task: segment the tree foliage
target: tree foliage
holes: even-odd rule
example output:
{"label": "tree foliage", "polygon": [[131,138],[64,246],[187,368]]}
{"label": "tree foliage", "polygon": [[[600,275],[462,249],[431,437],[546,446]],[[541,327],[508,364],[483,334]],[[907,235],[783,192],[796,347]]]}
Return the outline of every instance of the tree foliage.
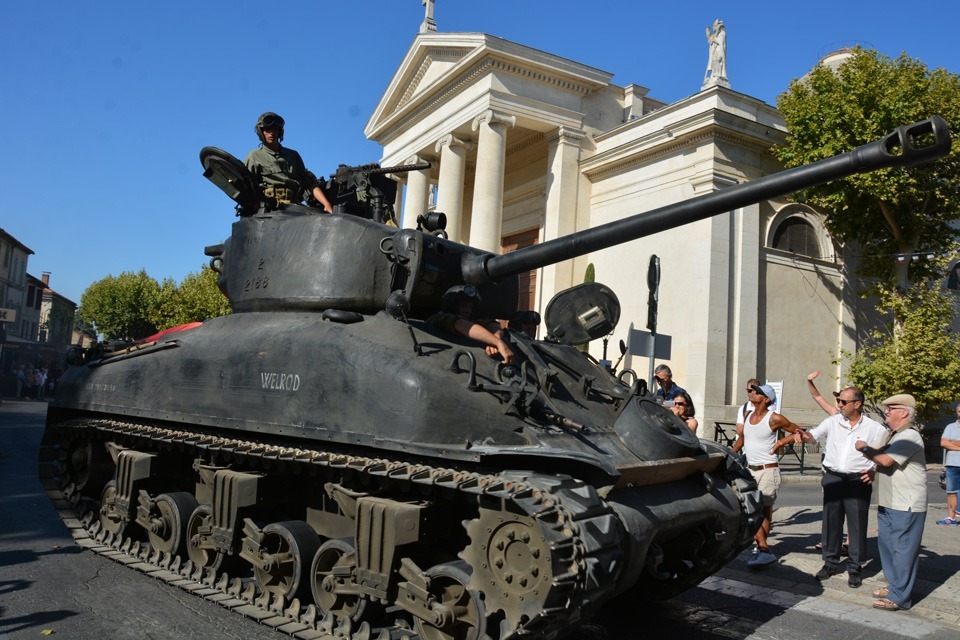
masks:
{"label": "tree foliage", "polygon": [[196,322],[230,313],[229,301],[220,291],[217,285],[217,274],[207,266],[203,266],[200,271],[189,273],[179,285],[174,285],[172,280],[165,280],[161,288],[162,303],[158,315],[158,327],[162,329],[192,322]]}
{"label": "tree foliage", "polygon": [[82,296],[78,314],[82,321],[92,325],[107,339],[132,340],[141,339],[166,328],[224,315],[230,312],[229,300],[217,289],[217,274],[205,266],[198,273],[189,273],[178,286],[172,278],[165,278],[161,284],[142,270],[138,273],[126,272],[118,276],[109,276],[90,285]]}
{"label": "tree foliage", "polygon": [[879,291],[879,308],[889,309],[900,322],[895,325],[893,321],[874,331],[865,345],[852,357],[848,373],[851,382],[862,389],[869,398],[880,399],[899,393],[910,393],[917,399],[917,415],[920,420],[930,420],[940,416],[943,405],[960,397],[960,338],[950,330],[956,314],[955,301],[940,289],[939,281],[915,284],[907,291],[899,291],[889,285],[883,285]]}
{"label": "tree foliage", "polygon": [[[785,143],[776,149],[777,157],[790,168],[829,157],[880,138],[896,128],[939,114],[947,121],[955,135],[960,131],[960,77],[941,68],[930,70],[923,63],[902,53],[896,60],[858,47],[836,70],[820,64],[805,77],[792,82],[787,91],[778,97],[778,107],[785,119],[788,133]],[[953,249],[959,232],[949,223],[960,216],[960,144],[955,144],[948,158],[908,168],[889,168],[854,176],[804,191],[804,200],[827,211],[826,225],[832,235],[843,243],[858,242],[863,256],[860,265],[861,275],[888,281],[906,289],[910,281],[934,277],[934,265],[925,261],[900,263],[895,256],[919,251],[937,253]]]}
{"label": "tree foliage", "polygon": [[110,275],[90,285],[81,296],[81,304],[78,312],[83,320],[93,324],[106,339],[130,340],[143,338],[157,332],[157,327],[153,320],[159,305],[160,286],[144,269],[137,273],[125,272],[117,276]]}

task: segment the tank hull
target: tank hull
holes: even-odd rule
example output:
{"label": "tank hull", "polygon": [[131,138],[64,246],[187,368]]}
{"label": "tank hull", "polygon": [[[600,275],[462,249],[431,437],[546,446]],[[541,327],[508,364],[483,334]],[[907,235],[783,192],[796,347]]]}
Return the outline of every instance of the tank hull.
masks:
{"label": "tank hull", "polygon": [[[43,455],[87,526],[76,531],[110,552],[132,540],[157,568],[176,562],[192,576],[214,575],[227,595],[235,580],[255,582],[250,607],[279,597],[291,623],[304,617],[310,601],[340,630],[365,622],[390,634],[407,626],[465,625],[464,617],[444,625],[432,621],[429,598],[410,595],[411,583],[456,580],[483,605],[484,619],[496,620],[500,639],[532,632],[558,638],[609,598],[634,590],[648,598],[673,594],[698,583],[747,545],[758,523],[759,499],[751,477],[721,448],[697,440],[675,416],[611,379],[583,383],[600,372],[574,348],[516,338],[519,349],[551,371],[552,409],[575,419],[576,432],[514,413],[548,388],[535,374],[510,380],[483,349],[419,321],[409,326],[382,313],[336,323],[317,313],[292,311],[233,314],[73,368],[64,376],[50,410]],[[335,540],[353,553],[343,592],[360,599],[362,612],[345,614],[324,599],[322,587],[303,588],[325,574],[313,566]],[[286,591],[269,581],[278,529],[304,549],[297,563],[310,569],[277,578]],[[157,536],[180,523],[182,543]],[[183,580],[183,570],[171,573],[174,583]],[[323,617],[310,623],[319,630]]]}

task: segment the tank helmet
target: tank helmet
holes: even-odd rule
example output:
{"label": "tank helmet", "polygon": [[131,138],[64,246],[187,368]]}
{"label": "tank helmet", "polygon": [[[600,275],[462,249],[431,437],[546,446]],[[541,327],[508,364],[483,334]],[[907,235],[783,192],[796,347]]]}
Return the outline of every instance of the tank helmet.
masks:
{"label": "tank helmet", "polygon": [[278,127],[279,131],[278,140],[282,142],[284,134],[284,128],[285,122],[283,118],[274,112],[265,112],[259,116],[255,126],[255,132],[262,143],[263,139],[262,129],[270,127]]}
{"label": "tank helmet", "polygon": [[442,310],[449,313],[456,313],[458,310],[459,301],[466,299],[472,300],[475,304],[481,303],[481,297],[476,287],[472,285],[456,285],[447,289],[442,298]]}

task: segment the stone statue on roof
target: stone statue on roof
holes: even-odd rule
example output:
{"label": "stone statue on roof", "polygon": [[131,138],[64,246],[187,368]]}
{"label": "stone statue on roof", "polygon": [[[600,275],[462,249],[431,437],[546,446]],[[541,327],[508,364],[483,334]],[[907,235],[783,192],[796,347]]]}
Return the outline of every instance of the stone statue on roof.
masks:
{"label": "stone statue on roof", "polygon": [[709,47],[709,58],[702,88],[718,85],[730,88],[726,73],[726,32],[722,20],[716,19],[711,27],[706,27],[706,35]]}

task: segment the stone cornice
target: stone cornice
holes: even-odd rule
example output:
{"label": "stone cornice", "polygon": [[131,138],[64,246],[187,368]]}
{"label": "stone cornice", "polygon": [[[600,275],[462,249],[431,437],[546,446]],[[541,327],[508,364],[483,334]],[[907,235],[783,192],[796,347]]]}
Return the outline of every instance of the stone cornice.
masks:
{"label": "stone cornice", "polygon": [[516,144],[507,147],[506,154],[508,156],[521,152],[543,142],[546,138],[546,134],[542,132],[537,132],[536,134],[528,136]]}
{"label": "stone cornice", "polygon": [[722,142],[731,143],[748,150],[760,154],[769,154],[771,146],[761,143],[755,139],[730,133],[714,125],[707,129],[681,138],[673,142],[659,145],[632,154],[620,160],[609,163],[602,163],[602,158],[595,156],[589,160],[595,167],[584,171],[584,175],[593,182],[638,166],[651,160],[676,153],[681,150],[697,146],[709,142]]}

